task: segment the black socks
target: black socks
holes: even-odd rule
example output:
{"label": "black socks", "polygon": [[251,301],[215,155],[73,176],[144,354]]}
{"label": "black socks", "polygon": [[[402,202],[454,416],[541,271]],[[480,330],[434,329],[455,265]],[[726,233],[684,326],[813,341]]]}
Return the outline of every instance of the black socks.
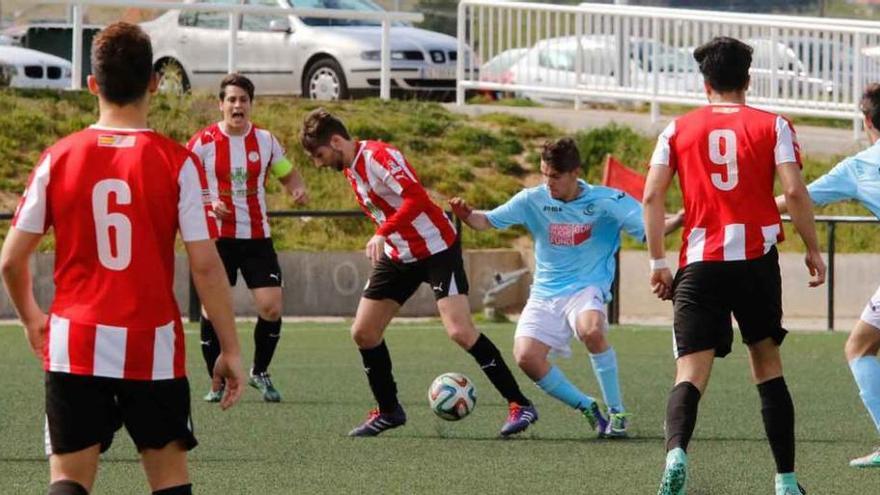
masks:
{"label": "black socks", "polygon": [[795,455],[794,414],[794,405],[783,376],[779,377],[757,385],[762,405],[761,411],[766,433],[777,467],[777,473],[789,473],[794,472]]}
{"label": "black socks", "polygon": [[213,376],[213,370],[216,360],[220,354],[220,346],[213,326],[210,320],[203,315],[200,321],[201,347],[202,354],[207,368],[209,376]]}
{"label": "black socks", "polygon": [[528,406],[532,403],[524,396],[511,372],[496,346],[484,334],[480,334],[479,338],[468,351],[475,359],[483,371],[495,387],[508,402],[514,402],[522,406]]}
{"label": "black socks", "polygon": [[381,412],[386,413],[393,413],[399,405],[397,397],[397,388],[392,373],[392,365],[389,352],[384,340],[379,345],[371,349],[359,349],[369,384]]}
{"label": "black socks", "polygon": [[276,349],[280,336],[282,323],[280,318],[275,321],[268,321],[258,317],[254,332],[254,338],[255,348],[252,374],[256,375],[265,372],[268,368]]}
{"label": "black socks", "polygon": [[673,387],[669,395],[667,406],[665,427],[666,435],[666,448],[667,452],[676,448],[680,448],[686,451],[694,430],[696,422],[699,402],[701,394],[695,385],[689,382],[681,382]]}

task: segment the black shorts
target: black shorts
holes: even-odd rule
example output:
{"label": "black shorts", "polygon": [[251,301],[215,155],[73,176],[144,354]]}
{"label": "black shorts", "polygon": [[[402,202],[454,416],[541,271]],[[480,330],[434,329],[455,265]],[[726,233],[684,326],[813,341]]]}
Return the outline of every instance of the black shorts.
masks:
{"label": "black shorts", "polygon": [[237,272],[240,270],[248,288],[252,289],[266,287],[282,287],[282,276],[277,256],[271,238],[255,239],[243,239],[221,238],[216,241],[216,246],[227,273],[230,285],[234,286],[237,281]]}
{"label": "black shorts", "polygon": [[716,357],[723,357],[730,353],[733,336],[731,312],[738,322],[743,342],[748,346],[770,337],[780,346],[787,332],[782,326],[781,282],[777,251],[774,246],[765,256],[751,260],[724,262],[699,262],[688,265],[677,272],[673,286],[675,352],[677,357],[714,348]]}
{"label": "black shorts", "polygon": [[194,448],[198,443],[194,435],[191,416],[189,383],[186,378],[153,381],[129,380],[54,372],[46,372],[45,377],[46,423],[46,455],[73,453],[100,443],[100,452],[106,451],[111,445],[115,433],[123,424],[140,452],[145,449],[159,449],[174,441],[180,441],[187,450]]}
{"label": "black shorts", "polygon": [[396,262],[384,255],[374,267],[362,296],[374,300],[391,299],[402,305],[412,296],[423,282],[431,285],[436,300],[458,294],[467,295],[469,288],[467,277],[464,268],[460,243],[456,241],[450,248],[422,260],[409,263]]}

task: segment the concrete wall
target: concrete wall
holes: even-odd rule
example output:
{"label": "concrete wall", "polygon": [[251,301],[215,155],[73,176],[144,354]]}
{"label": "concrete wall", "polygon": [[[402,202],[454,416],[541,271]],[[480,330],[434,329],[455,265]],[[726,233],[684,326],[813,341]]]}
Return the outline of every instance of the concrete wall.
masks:
{"label": "concrete wall", "polygon": [[[360,252],[286,252],[278,254],[285,278],[284,314],[300,316],[352,316],[369,272],[369,263]],[[858,318],[867,300],[880,284],[880,255],[868,254],[837,255],[835,305],[839,328],[847,328],[852,320]],[[672,313],[671,303],[658,301],[651,293],[648,284],[647,256],[645,252],[629,251],[621,254],[621,317],[628,320],[668,322]],[[813,319],[824,321],[826,313],[826,287],[811,289],[807,287],[808,276],[800,253],[782,253],[780,259],[783,277],[783,305],[787,319]],[[482,308],[482,298],[486,289],[491,286],[494,273],[510,271],[526,266],[533,269],[533,260],[530,251],[502,250],[482,250],[465,252],[465,264],[471,285],[470,302],[475,310]],[[39,253],[32,261],[35,292],[42,307],[47,308],[53,294],[52,273],[53,255]],[[404,307],[400,314],[410,316],[428,316],[436,314],[432,292],[424,284],[417,293]],[[189,293],[186,260],[181,256],[176,263],[175,292],[182,309],[186,313]],[[502,305],[517,311],[527,299],[529,279],[524,279],[505,294]],[[254,315],[249,293],[240,279],[235,291],[236,314],[244,316]],[[15,318],[14,312],[4,291],[0,299],[0,318]],[[673,267],[676,263],[675,254],[670,253],[669,262]]]}
{"label": "concrete wall", "polygon": [[[858,318],[868,300],[880,284],[880,254],[837,254],[836,258],[835,291],[835,328],[846,329]],[[645,252],[628,251],[621,254],[621,319],[665,322],[671,320],[672,310],[671,303],[658,300],[651,292],[648,282],[648,258]],[[808,288],[809,275],[804,264],[803,255],[798,253],[780,253],[780,263],[783,285],[783,308],[786,321],[813,320],[824,322],[827,314],[827,284],[817,288]],[[677,266],[677,253],[669,253],[668,260],[670,266]]]}
{"label": "concrete wall", "polygon": [[[370,269],[369,263],[362,252],[281,252],[279,257],[284,279],[284,314],[299,316],[353,316],[363,288],[367,281]],[[514,250],[482,250],[465,253],[464,260],[471,288],[469,300],[474,309],[481,309],[484,291],[493,284],[492,280],[495,273],[515,270],[524,267],[521,254]],[[54,256],[50,253],[36,255],[32,261],[35,292],[40,306],[47,309],[55,292],[52,277]],[[402,309],[401,316],[429,316],[437,314],[432,291],[424,284]],[[174,290],[182,312],[187,313],[189,297],[188,269],[185,256],[176,258]],[[240,276],[233,293],[236,314],[242,316],[255,316],[249,292]],[[515,309],[527,299],[529,282],[527,277],[507,292],[501,300],[502,306]],[[0,318],[15,318],[15,313],[4,290],[0,298]]]}

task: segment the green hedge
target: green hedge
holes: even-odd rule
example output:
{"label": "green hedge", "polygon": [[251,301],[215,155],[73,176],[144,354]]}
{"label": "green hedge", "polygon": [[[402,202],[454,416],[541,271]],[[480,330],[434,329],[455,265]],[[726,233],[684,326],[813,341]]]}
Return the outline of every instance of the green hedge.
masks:
{"label": "green hedge", "polygon": [[[367,99],[324,105],[342,117],[356,137],[388,140],[404,152],[435,199],[442,204],[451,196],[461,195],[479,208],[489,208],[503,202],[525,185],[539,182],[537,150],[543,141],[563,136],[563,132],[553,126],[498,112],[473,119],[447,111],[440,104],[410,101]],[[88,93],[0,90],[0,210],[11,212],[41,151],[59,138],[93,123],[97,117],[96,100]],[[357,205],[346,181],[339,172],[315,169],[298,147],[297,138],[303,115],[320,105],[307,100],[265,97],[256,99],[254,122],[274,132],[287,148],[289,157],[304,175],[313,199],[304,209],[357,209]],[[273,219],[273,238],[279,249],[360,249],[374,229],[366,220],[359,219]],[[574,135],[582,155],[588,182],[600,182],[605,154],[612,153],[622,161],[644,172],[655,138],[641,135],[629,128],[613,124]],[[214,122],[219,116],[214,96],[198,94],[181,98],[160,96],[154,101],[149,125],[183,143],[200,128]],[[841,251],[870,251],[880,240],[876,226],[839,226],[837,248]],[[466,247],[508,247],[514,239],[524,234],[522,230],[476,233],[465,228],[464,241]],[[268,199],[269,209],[297,209],[272,180]],[[830,168],[836,160],[805,160],[805,176],[811,180]],[[868,214],[860,206],[842,203],[820,211],[829,214]],[[668,210],[675,211],[681,203],[677,187],[671,192]],[[783,249],[800,249],[800,242],[786,242]],[[639,247],[633,240],[624,240],[627,247]],[[6,225],[0,225],[0,236],[5,234]],[[670,238],[671,249],[679,240]],[[42,248],[52,248],[49,239]]]}

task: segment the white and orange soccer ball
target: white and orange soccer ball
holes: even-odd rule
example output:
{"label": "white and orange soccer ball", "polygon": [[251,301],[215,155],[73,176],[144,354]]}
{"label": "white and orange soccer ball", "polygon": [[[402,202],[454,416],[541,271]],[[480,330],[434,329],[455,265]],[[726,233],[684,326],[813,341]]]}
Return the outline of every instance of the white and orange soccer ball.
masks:
{"label": "white and orange soccer ball", "polygon": [[457,421],[464,418],[472,412],[475,406],[477,397],[475,388],[472,381],[467,377],[459,373],[449,372],[441,375],[434,379],[428,391],[428,399],[431,410],[442,419],[450,421]]}

